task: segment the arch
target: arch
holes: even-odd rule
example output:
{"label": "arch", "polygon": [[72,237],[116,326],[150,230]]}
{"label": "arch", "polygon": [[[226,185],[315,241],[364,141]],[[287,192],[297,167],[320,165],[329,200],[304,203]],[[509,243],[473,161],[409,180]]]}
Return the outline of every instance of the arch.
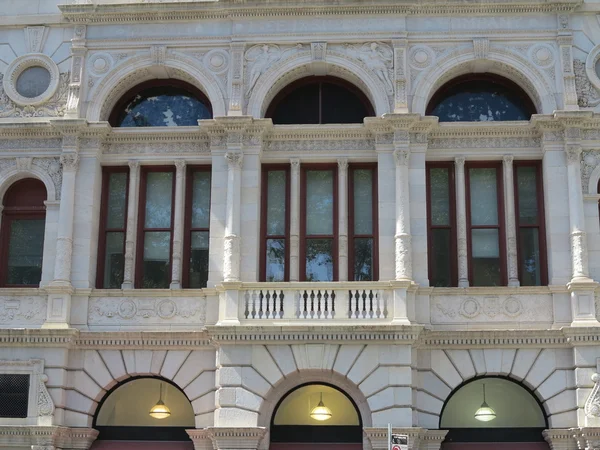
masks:
{"label": "arch", "polygon": [[600,164],[591,172],[588,184],[588,194],[591,195],[595,195],[600,194]]}
{"label": "arch", "polygon": [[275,96],[286,86],[299,79],[315,75],[331,75],[346,80],[360,89],[366,96],[374,107],[376,115],[380,116],[391,111],[389,95],[384,84],[370,71],[352,60],[341,56],[328,54],[326,60],[318,70],[313,66],[311,54],[300,53],[287,59],[280,64],[276,64],[260,76],[250,96],[247,106],[247,114],[257,118],[263,118],[267,108]]}
{"label": "arch", "polygon": [[487,72],[504,77],[512,81],[522,88],[532,100],[539,114],[549,114],[558,108],[554,93],[542,75],[524,60],[510,53],[490,49],[486,59],[476,59],[471,47],[465,47],[433,65],[431,70],[422,72],[414,84],[411,112],[425,114],[429,101],[437,90],[447,82],[454,78],[470,73],[476,73]]}
{"label": "arch", "polygon": [[87,119],[91,121],[107,121],[111,111],[122,96],[136,85],[146,81],[163,78],[167,79],[172,78],[187,82],[199,89],[207,96],[211,104],[214,116],[226,116],[226,108],[224,96],[215,79],[209,75],[191,59],[179,53],[173,52],[167,55],[163,65],[157,65],[152,57],[147,54],[129,59],[109,72],[98,86],[92,96],[88,101]]}
{"label": "arch", "polygon": [[55,202],[57,199],[56,187],[52,178],[47,172],[40,169],[35,166],[31,166],[30,168],[24,169],[13,167],[7,170],[0,172],[0,199],[3,199],[6,192],[14,183],[22,179],[29,178],[34,178],[43,182],[45,186],[47,194],[47,202]]}

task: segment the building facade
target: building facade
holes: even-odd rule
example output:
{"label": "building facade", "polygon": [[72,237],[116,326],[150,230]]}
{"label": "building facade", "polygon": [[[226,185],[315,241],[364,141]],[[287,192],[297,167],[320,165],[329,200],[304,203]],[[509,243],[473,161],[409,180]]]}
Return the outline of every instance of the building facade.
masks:
{"label": "building facade", "polygon": [[600,6],[594,1],[385,2],[339,1],[8,0],[0,14],[0,448],[42,450],[101,449],[387,449],[388,424],[415,449],[600,449],[600,340],[600,216]]}

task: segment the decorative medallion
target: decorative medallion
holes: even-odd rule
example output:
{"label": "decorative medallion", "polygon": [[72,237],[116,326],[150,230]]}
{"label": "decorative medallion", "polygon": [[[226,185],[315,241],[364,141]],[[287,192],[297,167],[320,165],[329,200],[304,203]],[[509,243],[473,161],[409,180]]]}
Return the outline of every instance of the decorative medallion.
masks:
{"label": "decorative medallion", "polygon": [[3,83],[3,87],[6,94],[13,102],[20,106],[35,106],[46,102],[52,98],[58,89],[60,78],[59,68],[53,60],[44,54],[29,54],[15,59],[9,66],[4,74]]}

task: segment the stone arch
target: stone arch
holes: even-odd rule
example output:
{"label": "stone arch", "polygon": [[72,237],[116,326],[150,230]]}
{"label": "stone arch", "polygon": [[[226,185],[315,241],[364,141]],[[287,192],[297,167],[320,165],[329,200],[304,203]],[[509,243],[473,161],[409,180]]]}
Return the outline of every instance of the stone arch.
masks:
{"label": "stone arch", "polygon": [[46,172],[35,166],[25,169],[21,169],[15,166],[0,173],[0,201],[1,203],[7,190],[17,181],[27,178],[33,178],[38,179],[44,183],[46,189],[48,202],[53,202],[57,200],[57,195],[56,188],[51,176]]}
{"label": "stone arch", "polygon": [[224,96],[215,79],[206,73],[190,59],[180,53],[168,53],[163,65],[157,65],[150,55],[143,55],[127,60],[107,74],[97,88],[88,102],[87,119],[91,121],[107,121],[113,107],[124,94],[132,88],[145,81],[161,78],[172,78],[187,82],[201,90],[207,97],[211,103],[214,117],[226,115],[226,108]]}
{"label": "stone arch", "polygon": [[91,426],[99,404],[109,391],[119,383],[130,378],[144,376],[158,377],[168,380],[182,390],[191,402],[196,419],[196,428],[213,426],[213,414],[215,407],[215,373],[216,369],[215,350],[199,350],[88,350],[81,352],[80,367],[72,369],[76,393],[67,396],[65,408],[70,411],[67,426]]}
{"label": "stone arch", "polygon": [[541,74],[524,60],[511,53],[491,50],[485,60],[476,59],[471,48],[466,47],[461,50],[434,64],[430,70],[422,72],[414,83],[411,112],[425,114],[429,100],[442,85],[454,78],[469,73],[476,73],[489,72],[509,79],[517,84],[529,95],[535,106],[538,114],[552,114],[558,107],[555,96],[550,86]]}
{"label": "stone arch", "polygon": [[595,195],[600,194],[600,165],[599,165],[591,172],[588,184],[588,194],[591,195]]}
{"label": "stone arch", "polygon": [[455,389],[471,379],[484,376],[499,376],[513,380],[529,389],[541,404],[550,427],[555,428],[577,426],[577,401],[574,388],[569,380],[573,357],[569,349],[549,349],[521,348],[514,349],[432,350],[422,357],[430,367],[420,373],[420,385],[422,389],[417,395],[417,405],[420,426],[428,428],[438,428],[440,415],[444,404]]}
{"label": "stone arch", "polygon": [[285,60],[281,64],[277,64],[261,75],[252,91],[247,104],[247,114],[257,118],[263,117],[271,101],[279,91],[289,84],[301,78],[316,75],[331,75],[345,80],[353,84],[363,92],[371,102],[376,115],[380,116],[391,111],[390,106],[390,98],[383,83],[370,71],[355,61],[341,56],[328,54],[325,62],[316,69],[313,64],[310,54],[301,53]]}

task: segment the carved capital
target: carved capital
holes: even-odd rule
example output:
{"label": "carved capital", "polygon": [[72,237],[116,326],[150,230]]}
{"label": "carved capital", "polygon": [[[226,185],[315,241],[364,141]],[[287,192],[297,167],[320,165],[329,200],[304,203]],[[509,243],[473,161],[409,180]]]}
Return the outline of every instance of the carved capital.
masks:
{"label": "carved capital", "polygon": [[505,168],[507,168],[512,167],[514,159],[514,156],[512,155],[504,155],[503,158],[503,164]]}
{"label": "carved capital", "polygon": [[63,153],[60,157],[60,162],[63,168],[64,172],[72,171],[76,171],[78,167],[79,159],[79,155],[76,153]]}
{"label": "carved capital", "polygon": [[181,159],[178,159],[174,161],[174,164],[177,170],[177,172],[178,174],[182,173],[185,169],[187,164],[185,160]]}
{"label": "carved capital", "polygon": [[565,151],[567,156],[567,160],[569,164],[579,164],[581,156],[582,150],[581,145],[579,144],[567,144],[565,147]]}
{"label": "carved capital", "polygon": [[225,159],[226,159],[230,169],[240,169],[242,168],[243,160],[243,153],[241,152],[227,152],[225,155]]}
{"label": "carved capital", "polygon": [[27,170],[31,169],[33,158],[29,157],[20,157],[16,158],[16,165],[18,170]]}
{"label": "carved capital", "polygon": [[409,161],[410,154],[410,150],[406,150],[402,149],[404,150],[395,150],[393,154],[394,154],[394,158],[396,163],[396,166],[407,166]]}
{"label": "carved capital", "polygon": [[140,167],[140,162],[137,160],[129,160],[128,163],[130,170],[132,173],[138,171]]}
{"label": "carved capital", "polygon": [[459,169],[463,170],[464,168],[465,163],[466,159],[464,156],[459,156],[455,157],[455,164],[457,169]]}
{"label": "carved capital", "polygon": [[348,168],[348,159],[346,158],[340,158],[337,160],[339,172],[340,171],[342,172],[346,172]]}
{"label": "carved capital", "polygon": [[475,59],[487,59],[489,52],[489,38],[475,38],[473,41]]}
{"label": "carved capital", "polygon": [[296,158],[291,158],[293,159],[290,159],[291,170],[296,173],[299,172],[300,168],[300,163],[301,165],[300,159]]}

